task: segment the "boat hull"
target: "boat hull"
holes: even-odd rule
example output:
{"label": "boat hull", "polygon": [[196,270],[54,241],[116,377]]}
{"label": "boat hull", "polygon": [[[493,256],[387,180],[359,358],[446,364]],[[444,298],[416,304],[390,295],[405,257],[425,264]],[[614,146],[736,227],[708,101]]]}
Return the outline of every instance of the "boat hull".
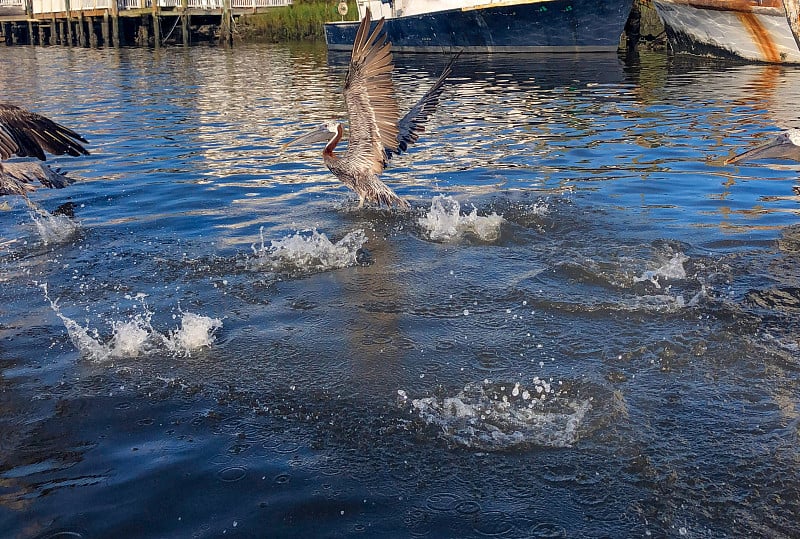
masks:
{"label": "boat hull", "polygon": [[[455,51],[486,53],[491,52],[505,53],[568,52],[609,52],[618,50],[621,35],[634,0],[552,0],[544,2],[507,2],[386,19],[384,27],[393,50],[403,52],[440,52],[447,53]],[[326,44],[330,50],[351,50],[359,22],[325,23]]]}
{"label": "boat hull", "polygon": [[[755,62],[800,64],[800,36],[797,36],[797,0],[751,2],[744,0],[725,2],[718,0],[654,0],[654,5],[664,24],[671,47],[675,52],[728,58]],[[795,14],[792,20],[792,10]]]}

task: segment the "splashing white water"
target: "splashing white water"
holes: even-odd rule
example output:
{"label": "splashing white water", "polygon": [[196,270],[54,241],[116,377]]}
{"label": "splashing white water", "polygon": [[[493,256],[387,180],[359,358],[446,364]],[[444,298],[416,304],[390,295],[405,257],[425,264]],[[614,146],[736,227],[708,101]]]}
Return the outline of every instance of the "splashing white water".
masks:
{"label": "splashing white water", "polygon": [[36,207],[35,210],[30,212],[31,217],[35,224],[44,245],[64,243],[73,238],[80,228],[79,224],[74,221],[69,217],[64,215],[53,215],[41,208]]}
{"label": "splashing white water", "polygon": [[[525,386],[518,382],[510,383],[492,383],[485,379],[482,383],[468,384],[454,396],[418,398],[410,401],[411,408],[425,423],[439,426],[445,439],[463,446],[487,450],[501,450],[520,445],[536,445],[552,447],[569,447],[577,441],[580,427],[586,414],[591,407],[590,401],[568,397],[549,382],[535,377],[530,385]],[[399,390],[401,404],[406,404],[408,397],[405,391]]]}
{"label": "splashing white water", "polygon": [[182,313],[181,327],[165,335],[154,329],[151,323],[153,312],[147,309],[144,314],[137,314],[127,320],[111,322],[112,335],[104,339],[97,330],[84,327],[62,313],[58,305],[58,300],[53,300],[48,296],[47,284],[40,284],[42,289],[55,314],[62,320],[73,343],[82,355],[94,361],[100,362],[112,359],[129,358],[165,351],[178,355],[189,356],[193,352],[212,345],[215,338],[215,332],[223,326],[221,320],[191,313]]}
{"label": "splashing white water", "polygon": [[657,288],[662,288],[659,279],[672,280],[681,280],[686,279],[686,272],[683,264],[690,258],[682,253],[676,253],[673,257],[657,269],[644,271],[640,277],[634,277],[634,282],[640,282],[649,281]]}
{"label": "splashing white water", "polygon": [[460,238],[466,233],[470,233],[478,237],[481,241],[492,242],[499,238],[501,225],[505,222],[504,218],[494,212],[486,216],[479,216],[474,206],[471,213],[462,215],[460,203],[455,199],[448,196],[438,195],[433,198],[430,210],[423,216],[419,218],[418,222],[432,241],[449,241]]}
{"label": "splashing white water", "polygon": [[222,321],[218,319],[186,312],[182,316],[180,328],[171,332],[169,336],[166,340],[167,345],[170,350],[181,353],[200,349],[206,347],[210,347],[213,343],[215,338],[214,333],[222,327]]}
{"label": "splashing white water", "polygon": [[278,272],[317,272],[353,266],[357,263],[358,252],[367,240],[366,236],[361,229],[349,233],[336,243],[331,242],[326,235],[314,229],[289,235],[279,240],[271,240],[269,247],[264,243],[263,226],[260,232],[261,238],[261,247],[252,246],[255,257],[255,263],[258,268]]}

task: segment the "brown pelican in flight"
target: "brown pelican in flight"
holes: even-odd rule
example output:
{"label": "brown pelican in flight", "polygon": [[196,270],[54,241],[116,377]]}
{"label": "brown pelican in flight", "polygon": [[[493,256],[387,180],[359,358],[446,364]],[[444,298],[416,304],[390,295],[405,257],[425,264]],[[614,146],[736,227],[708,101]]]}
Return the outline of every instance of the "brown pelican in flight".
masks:
{"label": "brown pelican in flight", "polygon": [[770,158],[790,159],[800,162],[800,129],[790,129],[780,133],[776,138],[769,142],[761,145],[739,154],[727,160],[725,164],[733,164],[757,159]]}
{"label": "brown pelican in flight", "polygon": [[341,123],[327,122],[313,131],[287,143],[284,147],[297,143],[327,142],[323,152],[323,161],[332,173],[359,196],[359,209],[365,200],[408,208],[409,204],[378,178],[391,156],[407,150],[408,145],[416,141],[424,128],[423,123],[435,109],[442,91],[444,82],[451,72],[454,57],[428,92],[401,119],[394,91],[391,75],[394,68],[390,43],[383,31],[384,19],[379,20],[370,33],[371,15],[368,8],[357,30],[348,70],[344,82],[343,93],[349,120],[349,139],[346,151],[340,156],[333,153],[345,132]]}
{"label": "brown pelican in flight", "polygon": [[84,138],[72,130],[38,114],[7,103],[0,102],[0,195],[23,195],[27,198],[27,194],[35,190],[37,182],[48,188],[63,188],[72,181],[60,172],[37,162],[2,162],[12,156],[25,157],[35,157],[42,161],[46,160],[45,152],[57,155],[68,154],[72,156],[88,155],[88,151],[79,143],[88,143]]}

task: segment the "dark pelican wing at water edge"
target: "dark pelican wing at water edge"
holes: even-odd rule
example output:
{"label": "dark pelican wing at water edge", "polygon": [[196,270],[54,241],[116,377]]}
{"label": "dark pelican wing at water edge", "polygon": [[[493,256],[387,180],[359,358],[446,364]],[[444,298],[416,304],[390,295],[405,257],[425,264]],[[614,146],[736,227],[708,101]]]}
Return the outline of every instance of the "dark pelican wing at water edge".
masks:
{"label": "dark pelican wing at water edge", "polygon": [[89,143],[83,137],[74,131],[43,116],[11,104],[0,102],[0,159],[5,160],[15,155],[21,157],[35,157],[43,161],[46,160],[45,151],[55,155],[67,154],[73,156],[86,155],[90,153],[79,143]]}
{"label": "dark pelican wing at water edge", "polygon": [[36,189],[38,184],[48,188],[62,188],[72,182],[64,173],[36,162],[1,162],[11,157],[35,157],[42,161],[46,160],[46,152],[55,155],[69,155],[74,156],[85,155],[89,153],[81,143],[87,143],[86,139],[74,131],[46,117],[11,104],[0,102],[0,195],[26,195]]}
{"label": "dark pelican wing at water edge", "polygon": [[800,129],[790,129],[782,132],[772,140],[766,143],[741,153],[731,158],[726,160],[725,164],[734,164],[747,161],[768,158],[788,159],[800,162]]}
{"label": "dark pelican wing at water edge", "polygon": [[340,123],[329,122],[313,131],[288,143],[283,147],[300,142],[308,143],[326,141],[322,159],[331,172],[343,183],[355,191],[359,197],[359,208],[366,201],[409,208],[409,204],[379,179],[391,156],[406,151],[424,129],[423,124],[434,111],[442,92],[445,80],[451,72],[454,57],[431,89],[401,119],[391,76],[394,67],[391,46],[383,30],[384,19],[379,20],[371,31],[371,14],[368,8],[356,34],[349,66],[345,79],[343,93],[350,124],[348,146],[342,157],[333,153],[343,136],[344,128]]}
{"label": "dark pelican wing at water edge", "polygon": [[36,190],[38,184],[47,188],[61,189],[75,181],[59,169],[54,169],[44,163],[25,161],[18,162],[6,162],[0,166],[0,195],[26,195]]}

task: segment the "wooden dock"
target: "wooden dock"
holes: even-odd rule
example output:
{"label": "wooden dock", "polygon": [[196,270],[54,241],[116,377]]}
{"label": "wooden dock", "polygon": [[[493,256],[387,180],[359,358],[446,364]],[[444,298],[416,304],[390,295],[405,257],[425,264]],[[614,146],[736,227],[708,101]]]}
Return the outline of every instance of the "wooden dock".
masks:
{"label": "wooden dock", "polygon": [[232,42],[236,17],[292,4],[292,0],[0,0],[0,40],[9,45],[58,45],[91,47],[136,45],[157,47],[168,42],[188,44],[194,41],[218,40],[224,43]]}

